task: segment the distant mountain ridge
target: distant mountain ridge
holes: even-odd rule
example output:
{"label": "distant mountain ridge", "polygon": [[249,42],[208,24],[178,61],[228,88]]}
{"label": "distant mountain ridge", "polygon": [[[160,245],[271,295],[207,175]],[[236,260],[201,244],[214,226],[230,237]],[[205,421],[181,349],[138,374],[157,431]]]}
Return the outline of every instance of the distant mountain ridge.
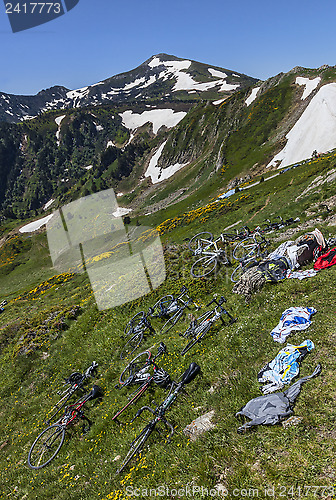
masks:
{"label": "distant mountain ridge", "polygon": [[128,106],[136,105],[141,102],[153,103],[159,99],[161,103],[182,102],[196,102],[201,99],[214,99],[226,96],[237,90],[253,85],[257,80],[251,77],[222,68],[165,54],[159,54],[153,56],[133,70],[113,76],[103,81],[75,90],[70,90],[62,86],[55,86],[45,90],[41,90],[37,95],[31,96],[9,94],[0,92],[0,121],[14,123],[33,118],[46,111],[105,104],[122,105],[127,103]]}

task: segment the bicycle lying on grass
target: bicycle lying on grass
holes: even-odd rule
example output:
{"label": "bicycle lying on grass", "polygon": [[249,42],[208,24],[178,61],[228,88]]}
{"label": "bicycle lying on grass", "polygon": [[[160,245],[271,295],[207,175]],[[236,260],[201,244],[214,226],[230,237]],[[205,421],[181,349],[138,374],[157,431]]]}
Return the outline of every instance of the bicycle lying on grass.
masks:
{"label": "bicycle lying on grass", "polygon": [[[141,385],[130,395],[128,403],[112,417],[112,421],[118,421],[118,417],[131,405],[139,399],[143,395],[153,382],[162,387],[167,387],[171,381],[168,373],[163,369],[158,367],[156,363],[157,358],[166,352],[166,346],[161,342],[156,355],[152,357],[151,351],[147,350],[139,354],[130,362],[120,375],[119,383],[114,387],[118,389],[131,385]],[[150,373],[152,367],[153,371],[153,374]]]}
{"label": "bicycle lying on grass", "polygon": [[270,242],[264,238],[264,237],[258,230],[251,235],[243,240],[238,244],[235,247],[233,251],[233,256],[236,260],[241,261],[253,258],[262,258],[266,257],[267,253],[267,247]]}
{"label": "bicycle lying on grass", "polygon": [[229,321],[228,326],[236,322],[238,318],[234,318],[226,309],[222,307],[222,304],[226,302],[226,300],[223,296],[218,301],[214,299],[206,306],[208,307],[214,303],[217,305],[214,308],[206,312],[198,318],[192,321],[191,321],[190,325],[184,334],[180,336],[187,337],[192,337],[192,338],[181,352],[182,355],[184,355],[197,343],[205,336],[212,326],[214,322],[221,318],[222,325],[226,325],[221,315],[225,314],[229,317]]}
{"label": "bicycle lying on grass", "polygon": [[169,393],[165,400],[153,410],[151,407],[145,406],[140,408],[131,422],[132,422],[142,414],[146,410],[152,413],[154,417],[143,429],[137,437],[132,442],[129,450],[121,466],[117,471],[118,474],[123,471],[134,456],[140,453],[148,439],[154,430],[160,433],[162,433],[155,427],[162,422],[166,428],[170,430],[167,442],[169,442],[174,433],[174,428],[172,424],[165,419],[165,414],[170,408],[175,401],[185,385],[190,383],[200,372],[200,368],[196,363],[192,362],[187,370],[183,374],[179,383],[175,382],[172,382]]}
{"label": "bicycle lying on grass", "polygon": [[233,241],[231,238],[226,238],[225,234],[221,234],[217,239],[213,240],[213,236],[212,233],[207,232],[203,232],[195,235],[188,243],[188,247],[192,252],[194,256],[201,256],[191,267],[191,275],[196,278],[204,277],[212,273],[220,265],[229,265],[230,262],[225,250],[225,246],[229,243]]}
{"label": "bicycle lying on grass", "polygon": [[260,230],[261,232],[265,232],[267,233],[274,232],[272,231],[282,229],[285,227],[292,225],[293,223],[300,222],[300,218],[298,217],[294,219],[295,218],[289,218],[284,220],[281,216],[277,216],[276,219],[279,219],[279,221],[273,222],[269,219],[265,219],[265,223],[261,225]]}
{"label": "bicycle lying on grass", "polygon": [[67,403],[74,393],[83,390],[83,387],[90,377],[96,377],[98,364],[95,360],[91,364],[84,373],[74,372],[65,380],[65,384],[62,386],[67,388],[66,389],[57,391],[57,395],[61,396],[61,398],[54,406],[51,411],[55,411],[48,419],[43,422],[48,425],[53,419]]}
{"label": "bicycle lying on grass", "polygon": [[158,334],[166,334],[178,321],[183,316],[185,309],[189,309],[191,304],[195,305],[196,309],[198,308],[189,294],[187,287],[183,286],[178,296],[168,295],[162,297],[155,303],[153,307],[150,307],[147,313],[142,311],[136,314],[128,323],[125,328],[124,332],[126,336],[130,336],[130,338],[123,347],[119,358],[124,359],[128,357],[139,347],[143,340],[146,330],[149,330],[150,332],[155,334],[155,330],[152,325],[150,318],[158,318],[166,320]]}
{"label": "bicycle lying on grass", "polygon": [[141,311],[134,316],[129,322],[126,326],[124,332],[126,336],[130,336],[129,340],[126,343],[123,347],[120,354],[120,358],[123,359],[129,357],[140,345],[144,338],[144,334],[148,329],[151,333],[155,333],[155,331],[151,324],[149,317],[152,315],[153,309],[149,308],[148,312]]}
{"label": "bicycle lying on grass", "polygon": [[161,318],[166,319],[166,321],[161,329],[159,333],[162,334],[166,334],[178,321],[183,315],[186,309],[190,309],[189,305],[193,304],[198,310],[198,307],[190,296],[188,290],[186,286],[182,286],[180,293],[176,298],[172,295],[167,295],[163,297],[156,302],[152,309],[152,318]]}
{"label": "bicycle lying on grass", "polygon": [[79,420],[83,420],[83,434],[88,432],[93,423],[84,415],[84,405],[89,401],[102,397],[103,393],[102,389],[98,386],[94,385],[91,391],[80,398],[73,404],[67,406],[61,418],[55,423],[49,426],[41,432],[32,445],[28,455],[28,464],[31,469],[40,469],[48,465],[56,456],[59,452],[64,442],[65,437],[65,433],[69,426]]}
{"label": "bicycle lying on grass", "polygon": [[256,266],[268,255],[267,247],[269,244],[269,240],[268,242],[258,230],[247,238],[241,241],[233,250],[233,257],[240,262],[239,263],[232,272],[231,277],[231,281],[235,283],[239,281],[239,280],[246,271],[252,267]]}

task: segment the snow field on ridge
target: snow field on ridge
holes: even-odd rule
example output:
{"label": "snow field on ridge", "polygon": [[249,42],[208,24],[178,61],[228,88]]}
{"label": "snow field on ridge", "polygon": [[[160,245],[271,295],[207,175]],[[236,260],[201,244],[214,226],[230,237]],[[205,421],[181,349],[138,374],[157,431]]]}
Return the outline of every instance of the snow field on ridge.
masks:
{"label": "snow field on ridge", "polygon": [[320,153],[326,152],[336,147],[336,83],[330,83],[321,87],[317,93],[313,98],[301,116],[290,131],[286,136],[287,142],[286,146],[277,154],[267,166],[268,167],[276,166],[279,161],[278,168],[282,168],[311,157],[312,153],[315,149]]}

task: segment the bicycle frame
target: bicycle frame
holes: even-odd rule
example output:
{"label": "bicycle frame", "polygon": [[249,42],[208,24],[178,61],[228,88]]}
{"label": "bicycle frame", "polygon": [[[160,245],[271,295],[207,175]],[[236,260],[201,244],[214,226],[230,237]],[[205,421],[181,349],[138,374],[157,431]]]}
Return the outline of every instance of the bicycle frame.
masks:
{"label": "bicycle frame", "polygon": [[82,374],[78,372],[75,372],[67,378],[63,387],[66,385],[71,384],[69,387],[62,392],[57,390],[58,395],[63,397],[54,405],[53,409],[57,410],[43,423],[49,424],[65,405],[75,392],[82,390],[85,383],[88,379],[96,374],[98,363],[94,361],[88,369]]}
{"label": "bicycle frame", "polygon": [[102,391],[99,386],[94,385],[91,391],[80,398],[74,403],[66,407],[63,415],[59,419],[58,421],[44,429],[35,440],[29,451],[28,458],[28,464],[31,469],[41,469],[50,463],[56,456],[59,452],[64,442],[65,432],[69,425],[79,418],[87,422],[87,428],[83,423],[83,433],[87,432],[93,423],[84,415],[83,406],[89,401],[102,396]]}
{"label": "bicycle frame", "polygon": [[146,441],[159,422],[162,422],[171,430],[166,442],[169,442],[174,433],[174,426],[164,418],[165,412],[170,408],[177,398],[179,393],[185,385],[189,383],[197,376],[200,371],[200,367],[194,362],[189,365],[189,367],[183,374],[179,383],[175,382],[172,382],[169,394],[161,404],[157,406],[155,410],[148,406],[145,406],[139,409],[132,421],[132,422],[142,414],[146,410],[151,412],[154,416],[154,417],[143,429],[138,436],[134,439],[130,445],[130,449],[117,473],[118,474],[124,469],[136,453],[140,452]]}
{"label": "bicycle frame", "polygon": [[[133,374],[123,383],[121,380],[121,378],[124,372],[120,375],[119,383],[114,387],[119,389],[122,387],[127,386],[133,384],[141,383],[141,386],[133,392],[130,396],[131,398],[127,404],[112,417],[112,421],[118,422],[118,418],[127,408],[138,400],[146,391],[150,386],[155,379],[155,373],[158,368],[155,361],[160,356],[166,352],[166,346],[161,342],[156,355],[152,359],[150,350],[144,352],[140,354],[132,361],[130,362],[128,366],[131,366],[133,362],[135,360],[143,354],[147,352],[149,353],[148,358],[144,365],[137,373]],[[143,372],[153,365],[154,374],[152,375]],[[148,375],[145,379],[142,377]],[[136,376],[140,374],[140,378]]]}
{"label": "bicycle frame", "polygon": [[182,355],[184,355],[198,342],[199,342],[208,331],[216,320],[220,319],[223,325],[226,325],[221,315],[225,314],[230,318],[229,325],[233,324],[238,319],[233,317],[223,306],[221,305],[227,301],[223,296],[218,301],[214,299],[206,306],[209,307],[213,302],[217,305],[211,310],[206,312],[201,316],[191,322],[189,327],[186,331],[182,336],[185,337],[192,337],[192,339],[185,347],[181,352]]}
{"label": "bicycle frame", "polygon": [[[199,256],[200,258],[194,262],[191,268],[191,275],[196,278],[204,277],[213,272],[219,263],[227,266],[230,262],[224,249],[219,246],[219,243],[226,245],[231,241],[231,238],[228,240],[223,232],[217,239],[213,240],[213,237],[211,233],[199,233],[192,238],[189,243],[189,249],[193,252],[194,256]],[[203,234],[209,235],[207,240],[207,238],[202,237]]]}

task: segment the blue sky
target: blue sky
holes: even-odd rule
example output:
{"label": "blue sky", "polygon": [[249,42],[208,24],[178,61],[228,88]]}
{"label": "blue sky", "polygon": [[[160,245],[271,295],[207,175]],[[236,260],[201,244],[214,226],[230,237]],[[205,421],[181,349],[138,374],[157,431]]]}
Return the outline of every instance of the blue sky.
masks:
{"label": "blue sky", "polygon": [[241,72],[260,79],[266,79],[282,71],[286,72],[297,65],[314,68],[323,64],[336,65],[336,32],[335,28],[336,2],[329,0],[312,1],[308,0],[253,0],[228,1],[224,0],[173,0],[166,2],[159,0],[79,0],[78,5],[65,15],[39,27],[13,34],[5,11],[4,2],[0,0],[0,38],[1,50],[0,91],[17,94],[35,94],[40,90],[57,84],[72,89],[95,83],[118,73],[133,69],[154,54],[163,52]]}

